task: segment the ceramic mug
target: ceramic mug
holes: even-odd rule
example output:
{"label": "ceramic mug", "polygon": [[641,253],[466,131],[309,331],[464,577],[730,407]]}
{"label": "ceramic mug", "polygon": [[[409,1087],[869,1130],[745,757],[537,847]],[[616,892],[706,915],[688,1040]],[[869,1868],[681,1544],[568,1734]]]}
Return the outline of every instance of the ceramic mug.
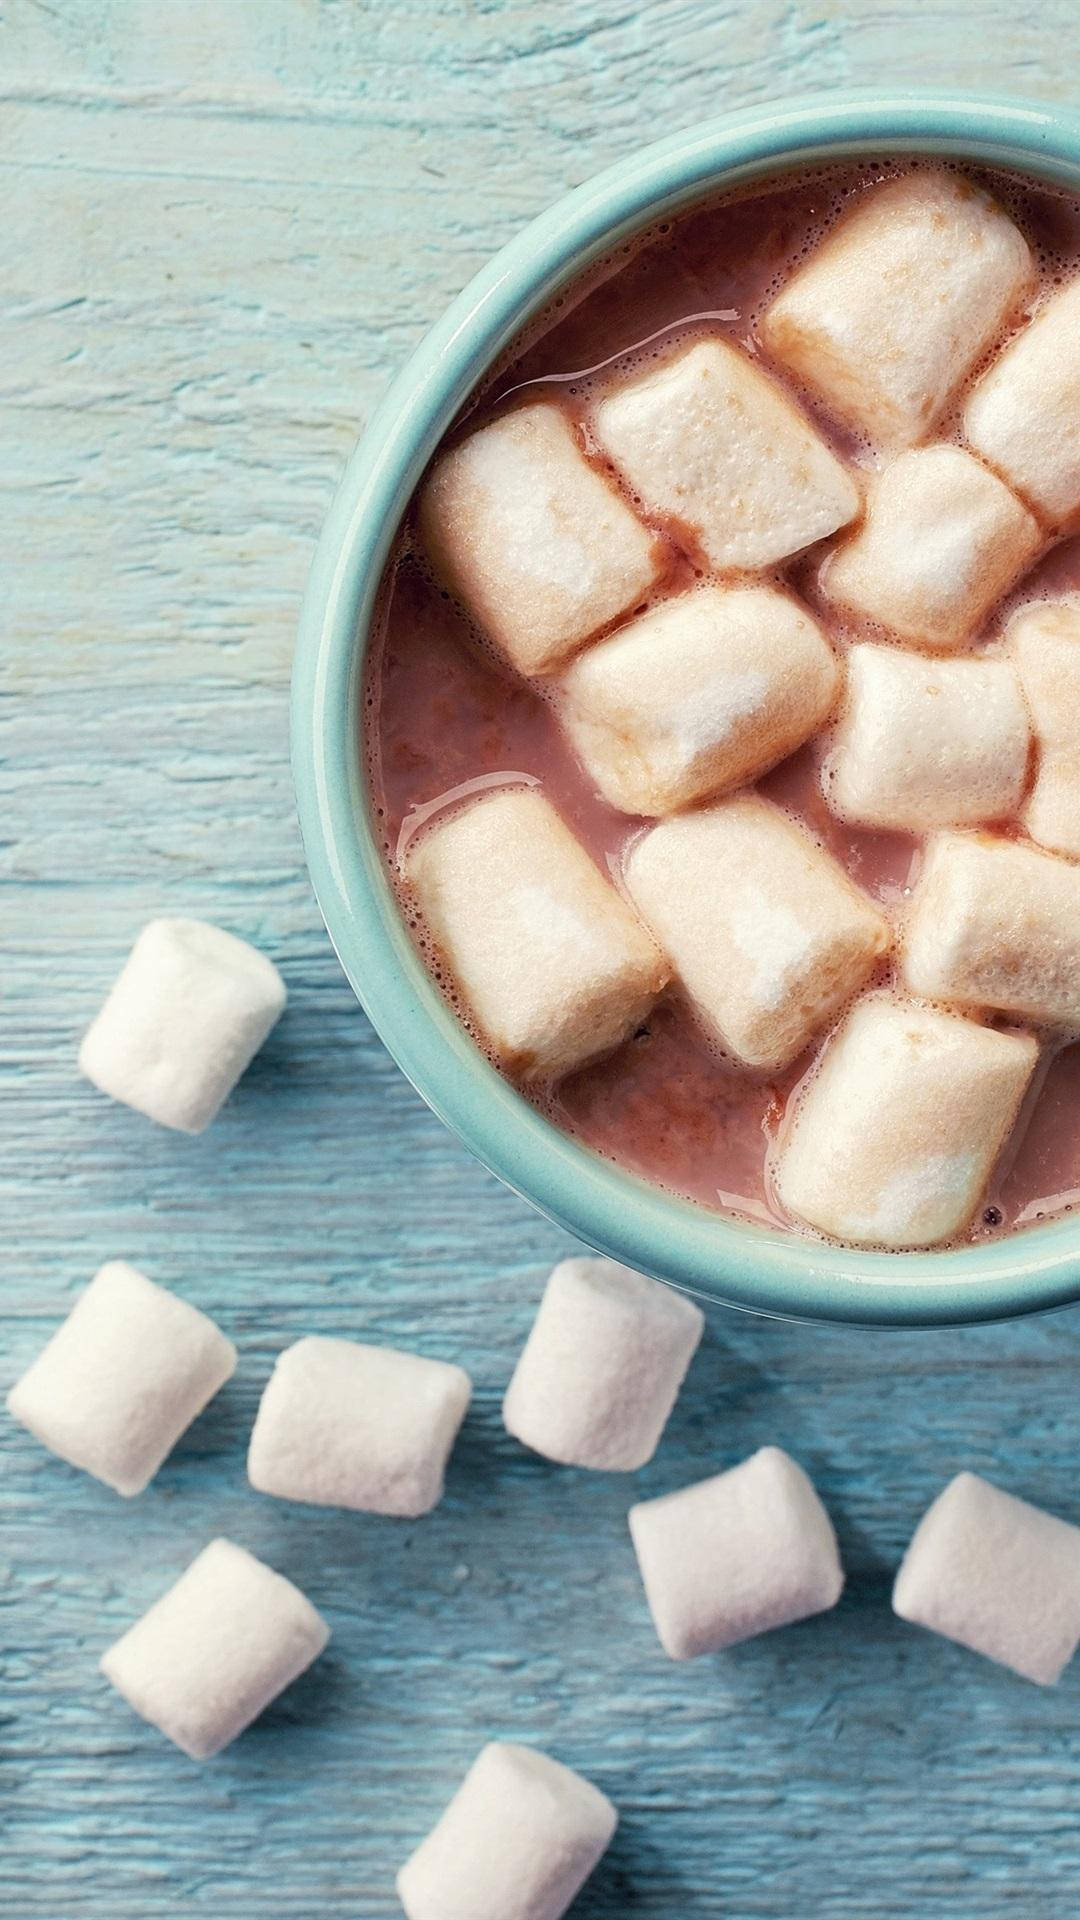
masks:
{"label": "ceramic mug", "polygon": [[897,1326],[954,1324],[1045,1310],[1080,1298],[1080,1219],[1066,1218],[987,1243],[943,1251],[891,1254],[831,1246],[720,1216],[647,1184],[584,1148],[545,1120],[482,1056],[432,981],[400,915],[371,819],[361,756],[358,689],[380,576],[410,496],[441,437],[489,366],[531,317],[593,262],[655,221],[707,195],[820,163],[888,153],[936,154],[1017,169],[1080,192],[1080,117],[1067,110],[1001,99],[908,92],[837,95],[765,106],[730,115],[647,147],[578,188],[530,224],[481,271],[424,340],[396,381],[354,453],[321,535],[302,610],[293,683],[293,759],[300,820],[315,892],[338,956],[369,1018],[398,1064],[430,1106],[492,1172],[574,1236],[640,1270],[731,1306],[784,1317]]}

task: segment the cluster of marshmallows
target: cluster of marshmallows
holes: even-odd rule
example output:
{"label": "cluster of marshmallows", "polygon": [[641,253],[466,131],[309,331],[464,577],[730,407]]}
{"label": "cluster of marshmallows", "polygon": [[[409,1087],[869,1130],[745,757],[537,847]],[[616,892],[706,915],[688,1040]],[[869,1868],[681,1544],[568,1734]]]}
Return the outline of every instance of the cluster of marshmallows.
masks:
{"label": "cluster of marshmallows", "polygon": [[[767,1445],[735,1468],[629,1508],[630,1533],[659,1642],[672,1659],[691,1659],[835,1607],[845,1582],[835,1532],[809,1479],[786,1453]],[[472,1386],[460,1367],[343,1340],[308,1337],[283,1353],[262,1397],[247,1458],[251,1484],[282,1499],[416,1518],[434,1507]],[[142,1492],[187,1425],[235,1369],[234,1347],[206,1316],[119,1261],[110,1261],[9,1396],[13,1415],[63,1458],[129,1496]],[[504,1397],[505,1427],[527,1447],[565,1465],[628,1474],[652,1459],[701,1336],[701,1311],[684,1297],[611,1261],[577,1257],[556,1266]],[[230,1540],[211,1540],[176,1582],[104,1655],[101,1669],[132,1706],[194,1759],[207,1759],[236,1737],[328,1645],[329,1627],[297,1587]],[[614,1834],[616,1812],[598,1789],[543,1753],[497,1741],[485,1747],[441,1819],[400,1871],[397,1887],[410,1920],[558,1920]],[[896,1579],[896,1612],[1047,1685],[1057,1679],[1080,1640],[1080,1530],[966,1473],[953,1480],[923,1518]]]}
{"label": "cluster of marshmallows", "polygon": [[[783,1451],[767,1445],[731,1470],[631,1507],[628,1521],[650,1611],[664,1652],[677,1661],[713,1652],[834,1607],[845,1584],[833,1524],[805,1472]],[[459,1367],[341,1339],[307,1338],[283,1353],[262,1396],[247,1458],[252,1485],[284,1499],[415,1518],[439,1501],[447,1458],[470,1396],[470,1379]],[[233,1372],[237,1353],[211,1320],[121,1262],[102,1268],[50,1343],[9,1395],[10,1411],[58,1454],[129,1496],[142,1491],[185,1427]],[[524,1444],[558,1463],[630,1473],[652,1458],[702,1333],[703,1315],[687,1298],[606,1259],[577,1257],[556,1266],[504,1398],[504,1424]],[[208,1759],[233,1739],[325,1649],[330,1628],[293,1584],[230,1540],[213,1539],[172,1586],[102,1657],[102,1671],[135,1709],[194,1759]],[[593,1785],[543,1753],[496,1741],[482,1751],[444,1815],[399,1872],[398,1891],[409,1920],[558,1920],[611,1840],[617,1813]],[[895,1584],[895,1611],[1045,1684],[1056,1680],[1080,1642],[1080,1530],[968,1474],[960,1474],[935,1501],[917,1529]]]}
{"label": "cluster of marshmallows", "polygon": [[[8,1397],[10,1413],[56,1454],[129,1498],[142,1493],[186,1428],[235,1371],[237,1351],[210,1318],[120,1260],[104,1265]],[[457,1365],[339,1338],[304,1337],[281,1354],[261,1397],[247,1456],[252,1486],[280,1499],[409,1518],[425,1515],[441,1500],[446,1464],[471,1397],[470,1377]],[[833,1524],[805,1472],[781,1450],[767,1445],[735,1468],[630,1508],[630,1533],[659,1642],[673,1660],[702,1656],[833,1607],[844,1581]],[[703,1314],[688,1298],[607,1259],[579,1256],[555,1267],[506,1392],[502,1412],[508,1432],[540,1455],[577,1468],[632,1473],[653,1457],[703,1332]],[[238,1544],[217,1537],[101,1658],[102,1671],[135,1710],[197,1761],[218,1753],[323,1652],[331,1630],[302,1591]],[[284,1003],[277,970],[244,943],[200,922],[157,922],[144,931],[82,1049],[83,1066],[111,1091],[168,1124],[192,1130],[214,1113]],[[497,1741],[483,1749],[442,1817],[398,1873],[398,1893],[409,1920],[559,1920],[612,1839],[617,1811],[593,1784],[539,1751]],[[897,1612],[1046,1684],[1056,1679],[1080,1642],[1080,1530],[967,1474],[959,1475],[924,1516],[901,1568],[893,1599]]]}
{"label": "cluster of marshmallows", "polygon": [[[407,874],[484,1037],[521,1076],[556,1075],[619,1042],[673,976],[731,1056],[758,1071],[789,1063],[866,982],[893,940],[883,915],[807,835],[744,786],[817,730],[838,699],[840,667],[808,610],[760,574],[857,521],[861,500],[853,477],[775,380],[727,341],[704,340],[596,403],[589,428],[651,520],[648,525],[596,468],[560,410],[542,401],[505,414],[442,457],[420,503],[423,537],[449,583],[521,673],[557,675],[559,711],[599,790],[618,807],[658,822],[634,844],[621,894],[601,874],[540,791],[500,791],[427,831],[408,850]],[[850,819],[934,833],[914,899],[903,963],[911,1000],[864,995],[828,1049],[780,1165],[777,1190],[793,1214],[828,1233],[898,1245],[946,1239],[968,1218],[1034,1069],[1037,1040],[968,1017],[989,1010],[1047,1026],[1080,1027],[1080,866],[1080,778],[1073,744],[1080,710],[1080,607],[1032,606],[991,659],[933,661],[866,643],[853,651],[829,779],[836,808]],[[958,650],[1049,537],[1080,514],[1080,286],[1049,298],[970,393],[962,416],[968,447],[924,444],[979,354],[1031,293],[1032,267],[1022,236],[988,199],[944,172],[922,171],[878,190],[836,229],[765,314],[762,344],[838,417],[888,448],[857,529],[825,558],[819,582],[827,601],[917,647]],[[142,1493],[181,1434],[235,1370],[237,1352],[211,1319],[119,1260],[103,1267],[9,1396],[10,1412],[57,1454],[127,1497]],[[460,1366],[348,1340],[306,1337],[282,1353],[262,1396],[247,1455],[252,1486],[278,1498],[415,1519],[435,1507],[472,1386]],[[833,1607],[844,1582],[833,1524],[802,1468],[768,1445],[726,1472],[631,1507],[629,1528],[660,1644],[676,1660],[709,1653]],[[556,1267],[504,1398],[505,1427],[536,1453],[581,1468],[632,1473],[653,1456],[702,1333],[702,1314],[686,1298],[607,1260],[580,1258]],[[103,1671],[136,1710],[197,1760],[219,1752],[324,1650],[330,1629],[296,1586],[233,1542],[216,1538],[102,1658]],[[161,1124],[196,1134],[209,1124],[283,1010],[286,990],[274,966],[239,939],[200,922],[172,919],[145,928],[79,1054],[92,1082]],[[616,1810],[593,1785],[546,1755],[500,1741],[484,1748],[439,1822],[399,1872],[398,1891],[409,1920],[559,1920],[613,1837]],[[895,1611],[1046,1685],[1080,1645],[1080,1529],[961,1473],[923,1516],[896,1579]],[[714,580],[616,626],[663,582],[673,529],[705,559]],[[1021,807],[1027,842],[961,832]],[[1031,725],[1041,748],[1035,787],[1025,786]]]}
{"label": "cluster of marshmallows", "polygon": [[[991,197],[945,168],[920,168],[864,191],[763,311],[753,356],[724,337],[700,337],[593,395],[579,424],[546,397],[515,404],[461,438],[439,457],[418,501],[418,533],[437,572],[513,670],[537,678],[598,794],[644,827],[630,836],[617,885],[594,864],[541,788],[509,785],[437,816],[404,846],[401,872],[478,1032],[507,1070],[525,1081],[557,1078],[621,1043],[671,982],[720,1053],[740,1071],[777,1074],[825,1037],[809,1083],[790,1102],[770,1170],[775,1201],[789,1217],[830,1238],[898,1249],[954,1239],[970,1222],[1032,1082],[1042,1042],[1080,1028],[1080,596],[1021,605],[998,644],[969,653],[993,610],[1050,542],[1080,522],[1080,281],[1043,295],[1026,325],[1038,277],[1025,237]],[[854,825],[929,836],[901,932],[809,833],[748,786],[834,720],[822,787],[832,812]],[[782,380],[796,383],[833,422],[872,445],[875,466],[858,470],[839,458]],[[846,633],[843,661],[778,569],[802,555],[802,577]],[[691,590],[671,590],[669,574],[680,550],[704,577]],[[980,377],[979,360],[1008,331],[1012,337]],[[887,992],[873,978],[897,949]]]}

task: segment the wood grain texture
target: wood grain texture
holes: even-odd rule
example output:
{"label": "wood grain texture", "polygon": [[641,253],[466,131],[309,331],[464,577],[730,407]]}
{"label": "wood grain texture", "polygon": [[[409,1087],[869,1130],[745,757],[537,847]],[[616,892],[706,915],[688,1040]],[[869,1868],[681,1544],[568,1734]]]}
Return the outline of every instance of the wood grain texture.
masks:
{"label": "wood grain texture", "polygon": [[[302,865],[287,768],[286,684],[299,592],[332,485],[365,415],[419,334],[493,247],[568,185],[666,127],[803,86],[962,82],[1060,98],[1070,87],[1074,1],[946,0],[932,11],[867,0],[368,0],[188,0],[0,0],[0,549],[6,641],[0,679],[0,866],[4,961],[0,1150],[5,1380],[16,1377],[100,1260],[122,1255],[214,1313],[241,1349],[240,1370],[141,1500],[124,1504],[3,1423],[0,1909],[13,1920],[346,1920],[394,1915],[393,1870],[435,1816],[480,1742],[495,1733],[538,1743],[597,1779],[624,1815],[612,1852],[574,1910],[584,1920],[999,1920],[1057,1920],[1077,1909],[1080,1669],[1046,1694],[891,1619],[889,1577],[923,1504],[961,1463],[1077,1519],[1077,1315],[965,1333],[880,1337],[715,1315],[659,1457],[635,1482],[564,1472],[526,1455],[500,1429],[498,1401],[560,1236],[465,1157],[400,1078],[351,1000],[317,917]],[[768,1439],[808,1466],[837,1517],[851,1581],[836,1615],[688,1667],[663,1660],[645,1614],[624,1521],[629,1500],[714,1471]],[[247,1490],[242,1454],[259,1392],[280,1346],[308,1330],[393,1341],[467,1364],[479,1388],[439,1511],[417,1525],[292,1509]],[[293,995],[285,1020],[209,1136],[189,1142],[108,1104],[74,1076],[76,1042],[140,923],[160,909],[206,915],[261,943],[282,965]],[[216,1531],[230,1534],[300,1581],[334,1627],[329,1654],[219,1762],[199,1770],[136,1722],[96,1673],[97,1655]]]}

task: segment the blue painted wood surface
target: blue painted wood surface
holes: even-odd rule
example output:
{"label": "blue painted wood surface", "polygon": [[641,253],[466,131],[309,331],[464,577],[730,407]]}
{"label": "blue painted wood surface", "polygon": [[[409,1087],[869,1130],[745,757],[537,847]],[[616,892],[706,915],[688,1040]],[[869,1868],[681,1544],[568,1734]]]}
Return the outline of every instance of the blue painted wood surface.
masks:
{"label": "blue painted wood surface", "polygon": [[[1047,1694],[893,1620],[889,1578],[921,1507],[960,1464],[1078,1519],[1077,1316],[952,1334],[881,1337],[715,1315],[659,1456],[635,1482],[562,1471],[522,1452],[501,1430],[498,1401],[561,1236],[469,1161],[400,1079],[354,1005],[319,924],[302,867],[287,768],[286,686],[298,593],[335,476],[363,418],[420,331],[495,245],[569,184],[669,125],[798,87],[916,81],[1067,94],[1074,0],[1023,10],[1001,0],[946,0],[931,12],[882,0],[555,0],[188,0],[5,0],[0,9],[0,459],[4,650],[0,728],[3,1100],[0,1109],[5,1379],[16,1377],[100,1260],[122,1255],[212,1312],[240,1346],[240,1370],[141,1499],[126,1504],[1,1426],[0,1908],[13,1919],[379,1920],[396,1912],[392,1875],[486,1737],[537,1742],[598,1780],[623,1810],[614,1848],[575,1910],[584,1920],[997,1920],[1058,1920],[1079,1905],[1080,1668]],[[850,1585],[835,1615],[690,1666],[666,1663],[649,1628],[624,1522],[628,1502],[723,1467],[765,1440],[788,1446],[813,1473],[838,1522]],[[244,1441],[275,1352],[307,1331],[357,1335],[463,1361],[478,1386],[441,1509],[417,1525],[275,1505],[245,1487]],[[293,996],[284,1022],[210,1135],[189,1142],[108,1104],[74,1076],[75,1044],[140,922],[161,909],[207,915],[257,941],[281,963]],[[229,1534],[299,1581],[333,1624],[331,1650],[229,1754],[200,1770],[137,1722],[96,1673],[98,1654],[216,1531]]]}

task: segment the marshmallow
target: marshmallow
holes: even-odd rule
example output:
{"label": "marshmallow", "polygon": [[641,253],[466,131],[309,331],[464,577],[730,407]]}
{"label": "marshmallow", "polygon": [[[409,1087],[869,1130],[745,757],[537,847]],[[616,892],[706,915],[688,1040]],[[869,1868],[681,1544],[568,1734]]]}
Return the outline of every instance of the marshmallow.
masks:
{"label": "marshmallow", "polygon": [[739,795],[702,810],[666,820],[632,844],[625,864],[626,887],[668,956],[702,1024],[729,1054],[747,1067],[774,1072],[790,1062],[863,982],[891,944],[890,927],[875,905],[854,886],[837,863],[779,809],[755,795]]}
{"label": "marshmallow", "polygon": [[100,1669],[140,1716],[154,1725],[194,1760],[208,1759],[229,1744],[323,1651],[330,1637],[327,1625],[297,1587],[237,1545],[220,1538],[209,1543],[178,1580],[103,1656]]}
{"label": "marshmallow", "polygon": [[1006,635],[1033,720],[1038,750],[1036,780],[1020,817],[1031,838],[1052,851],[1080,859],[1080,596],[1026,606],[1010,622]]}
{"label": "marshmallow", "polygon": [[248,1476],[256,1490],[285,1499],[413,1518],[428,1512],[441,1500],[446,1462],[470,1400],[471,1379],[460,1367],[403,1352],[311,1335],[281,1353],[262,1397],[249,1445]]}
{"label": "marshmallow", "polygon": [[911,901],[903,955],[904,974],[911,989],[926,998],[1023,1016],[1041,1024],[1080,1030],[1080,868],[1024,843],[985,835],[942,834],[930,841]]}
{"label": "marshmallow", "polygon": [[1080,509],[1080,328],[1080,280],[1074,280],[1042,305],[1031,322],[1005,349],[967,399],[962,424],[969,443],[1021,494],[1045,521],[1056,528],[1073,527]]}
{"label": "marshmallow", "polygon": [[618,1044],[644,1017],[669,974],[651,939],[545,798],[535,789],[499,789],[428,829],[409,846],[402,865],[430,931],[482,1035],[507,1068],[526,1078],[556,1077]]}
{"label": "marshmallow", "polygon": [[601,1792],[581,1776],[537,1750],[495,1741],[481,1751],[441,1818],[399,1872],[396,1890],[409,1920],[560,1920],[610,1844],[617,1822],[616,1810]]}
{"label": "marshmallow", "polygon": [[589,637],[643,599],[665,569],[663,547],[584,456],[569,420],[558,405],[543,401],[518,408],[468,436],[439,459],[420,496],[419,534],[438,572],[487,634],[522,674],[543,674]]}
{"label": "marshmallow", "polygon": [[604,799],[627,813],[659,815],[758,776],[803,743],[823,721],[835,700],[839,674],[835,657],[811,617],[787,596],[763,585],[741,588],[707,586],[669,599],[594,646],[573,662],[560,683],[560,714],[568,734]]}
{"label": "marshmallow", "polygon": [[211,1319],[120,1260],[103,1265],[38,1358],[8,1394],[8,1411],[55,1454],[128,1497],[146,1488],[181,1435],[235,1371],[237,1352]]}
{"label": "marshmallow", "polygon": [[688,1298],[613,1261],[601,1258],[577,1257],[560,1262],[550,1276],[534,1325],[519,1359],[502,1406],[506,1429],[532,1450],[564,1464],[609,1471],[633,1471],[647,1463],[655,1451],[704,1328],[704,1315]]}
{"label": "marshmallow", "polygon": [[834,1607],[845,1584],[836,1538],[828,1515],[805,1472],[782,1450],[767,1445],[730,1471],[630,1508],[629,1524],[651,1614],[664,1651],[676,1661],[712,1652]]}
{"label": "marshmallow", "polygon": [[1080,1643],[1080,1529],[1006,1492],[966,1471],[955,1477],[929,1508],[912,1538],[895,1583],[892,1606],[900,1617],[937,1632],[1041,1685],[1055,1684]]}
{"label": "marshmallow", "polygon": [[195,1135],[209,1125],[277,1021],[285,1005],[286,988],[275,966],[246,942],[207,923],[186,919],[159,919],[143,928],[104,1005],[83,1040],[79,1055],[80,1071],[105,1093],[164,1125]]}
{"label": "marshmallow", "polygon": [[852,538],[828,555],[819,573],[824,597],[851,615],[878,623],[903,639],[943,652],[964,646],[994,602],[1001,597],[1030,562],[1041,543],[1038,527],[1026,509],[992,473],[957,446],[941,444],[901,454],[877,475],[869,490],[865,520]]}
{"label": "marshmallow", "polygon": [[596,403],[591,417],[595,435],[649,511],[673,519],[700,547],[709,563],[718,570],[765,568],[837,530],[858,513],[858,492],[846,469],[784,392],[743,353],[721,338],[699,341],[658,368],[623,383]]}
{"label": "marshmallow", "polygon": [[868,190],[790,279],[765,314],[760,330],[765,347],[810,387],[832,413],[879,445],[901,448],[925,437],[954,391],[1033,284],[1030,250],[1016,227],[984,192],[938,169],[916,172]]}
{"label": "marshmallow", "polygon": [[843,818],[860,825],[923,831],[937,826],[970,824],[1007,817],[1016,811],[1024,791],[1029,748],[1029,721],[1015,671],[1008,662],[996,659],[935,660],[897,648],[862,644],[850,648],[845,702],[824,772],[824,790],[832,810]]}
{"label": "marshmallow", "polygon": [[775,1193],[786,1212],[834,1239],[895,1249],[933,1246],[958,1234],[970,1222],[1016,1116],[1036,1063],[1038,1047],[1031,1035],[999,1032],[938,1009],[900,1003],[889,994],[872,994],[858,1002],[788,1107],[774,1171]]}

